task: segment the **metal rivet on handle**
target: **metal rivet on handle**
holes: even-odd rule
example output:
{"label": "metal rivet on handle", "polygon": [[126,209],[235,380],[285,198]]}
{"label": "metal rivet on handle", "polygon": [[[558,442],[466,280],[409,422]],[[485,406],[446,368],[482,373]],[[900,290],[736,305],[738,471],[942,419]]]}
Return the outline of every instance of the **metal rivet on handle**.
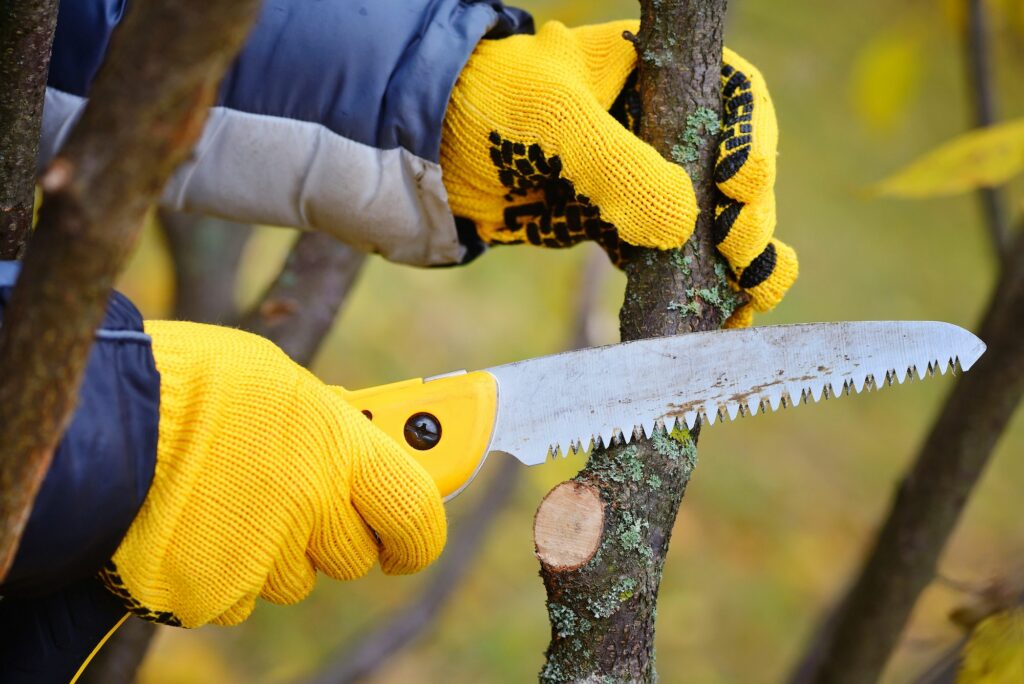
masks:
{"label": "metal rivet on handle", "polygon": [[409,445],[418,450],[428,450],[437,445],[441,437],[441,426],[438,420],[432,415],[428,413],[417,413],[410,417],[406,422],[404,429],[404,436]]}

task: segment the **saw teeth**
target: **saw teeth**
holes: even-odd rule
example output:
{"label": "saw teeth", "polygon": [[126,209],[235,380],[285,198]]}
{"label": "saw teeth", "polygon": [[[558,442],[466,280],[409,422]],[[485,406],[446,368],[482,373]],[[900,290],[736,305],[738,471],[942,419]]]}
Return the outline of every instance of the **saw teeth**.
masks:
{"label": "saw teeth", "polygon": [[746,410],[745,415],[755,415],[763,410],[763,402],[764,401],[753,395],[748,399],[745,407],[741,405],[741,409],[745,408]]}
{"label": "saw teeth", "polygon": [[876,391],[887,386],[925,379],[938,373],[944,375],[949,371],[955,374],[962,371],[959,357],[944,359],[924,359],[902,368],[877,368],[870,372],[866,369],[853,371],[849,376],[835,374],[823,379],[816,379],[804,385],[798,382],[789,382],[764,388],[763,394],[753,393],[741,400],[730,400],[720,405],[710,398],[702,407],[688,410],[671,418],[636,419],[626,413],[614,416],[610,423],[628,427],[626,432],[622,427],[608,428],[593,434],[586,440],[573,438],[550,444],[548,457],[575,455],[598,447],[605,448],[630,443],[635,439],[649,438],[662,429],[667,432],[684,428],[692,430],[699,420],[707,425],[714,425],[716,421],[726,421],[799,405],[866,391]]}
{"label": "saw teeth", "polygon": [[866,382],[867,375],[859,373],[853,377],[853,383],[855,391],[859,393],[863,390]]}

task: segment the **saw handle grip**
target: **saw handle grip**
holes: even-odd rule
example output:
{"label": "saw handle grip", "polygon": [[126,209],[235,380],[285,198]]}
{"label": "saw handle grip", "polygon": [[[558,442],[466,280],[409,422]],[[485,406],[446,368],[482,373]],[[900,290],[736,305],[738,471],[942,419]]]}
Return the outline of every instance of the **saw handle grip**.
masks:
{"label": "saw handle grip", "polygon": [[340,390],[342,396],[402,446],[408,454],[420,463],[433,478],[445,500],[452,498],[472,480],[486,457],[496,417],[497,387],[495,379],[487,372],[477,371],[425,380],[420,378],[354,391]]}

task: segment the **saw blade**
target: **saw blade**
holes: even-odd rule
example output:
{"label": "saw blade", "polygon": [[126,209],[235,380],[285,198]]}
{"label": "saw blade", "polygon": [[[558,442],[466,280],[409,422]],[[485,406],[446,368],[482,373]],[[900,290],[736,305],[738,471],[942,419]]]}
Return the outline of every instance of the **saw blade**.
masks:
{"label": "saw blade", "polygon": [[649,436],[658,424],[671,429],[677,421],[691,429],[699,418],[705,424],[850,393],[903,382],[914,373],[920,378],[954,368],[969,369],[986,348],[975,335],[952,324],[936,322],[844,322],[774,326],[686,334],[574,351],[486,369],[498,384],[498,408],[489,452],[509,453],[528,466],[543,463],[548,457],[601,443],[608,445],[618,434],[628,441],[640,430]]}

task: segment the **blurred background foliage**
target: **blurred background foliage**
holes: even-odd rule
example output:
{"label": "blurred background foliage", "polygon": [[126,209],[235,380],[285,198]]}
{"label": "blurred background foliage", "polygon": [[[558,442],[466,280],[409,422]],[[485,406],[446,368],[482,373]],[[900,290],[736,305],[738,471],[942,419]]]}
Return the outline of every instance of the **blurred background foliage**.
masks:
{"label": "blurred background foliage", "polygon": [[[856,3],[732,0],[725,41],[764,71],[781,123],[778,192],[779,235],[799,249],[802,276],[785,301],[757,324],[856,319],[941,319],[972,328],[994,282],[995,262],[974,196],[963,194],[912,201],[877,197],[875,183],[971,126],[961,37],[966,5],[958,0],[864,0]],[[940,379],[706,429],[701,438],[700,463],[681,510],[664,576],[658,612],[658,664],[663,681],[701,683],[782,681],[824,611],[855,570],[894,490],[951,382]],[[466,268],[418,270],[371,259],[313,368],[326,381],[357,387],[462,368],[477,368],[562,350],[571,336],[576,291],[589,246],[560,252],[521,248],[495,249]],[[520,682],[535,679],[550,634],[531,536],[532,515],[543,493],[583,465],[578,457],[531,470],[510,507],[501,515],[460,590],[438,620],[409,648],[380,666],[374,682]],[[311,675],[361,632],[415,596],[425,577],[386,578],[376,571],[361,581],[343,584],[322,580],[308,601],[287,609],[263,603],[241,628],[162,629],[139,678],[147,684],[182,682],[285,682]],[[1024,529],[1020,493],[1024,480],[1024,417],[1017,415],[942,561],[941,573],[957,582],[937,582],[925,593],[885,682],[908,682],[963,634],[947,615],[992,579],[1019,583],[1024,575]],[[1024,2],[989,0],[995,75],[1003,120],[1024,116]],[[150,225],[121,284],[150,318],[168,315],[174,285],[166,245]],[[237,295],[240,304],[250,303],[276,273],[294,232],[261,227],[246,248]],[[638,15],[633,0],[521,2],[539,19],[578,24]],[[624,278],[608,270],[592,332],[596,343],[615,342]],[[450,504],[453,535],[482,487],[477,486]],[[1019,174],[1008,186],[1015,216],[1021,216],[1024,187]],[[586,389],[566,387],[550,391],[569,394]]]}

